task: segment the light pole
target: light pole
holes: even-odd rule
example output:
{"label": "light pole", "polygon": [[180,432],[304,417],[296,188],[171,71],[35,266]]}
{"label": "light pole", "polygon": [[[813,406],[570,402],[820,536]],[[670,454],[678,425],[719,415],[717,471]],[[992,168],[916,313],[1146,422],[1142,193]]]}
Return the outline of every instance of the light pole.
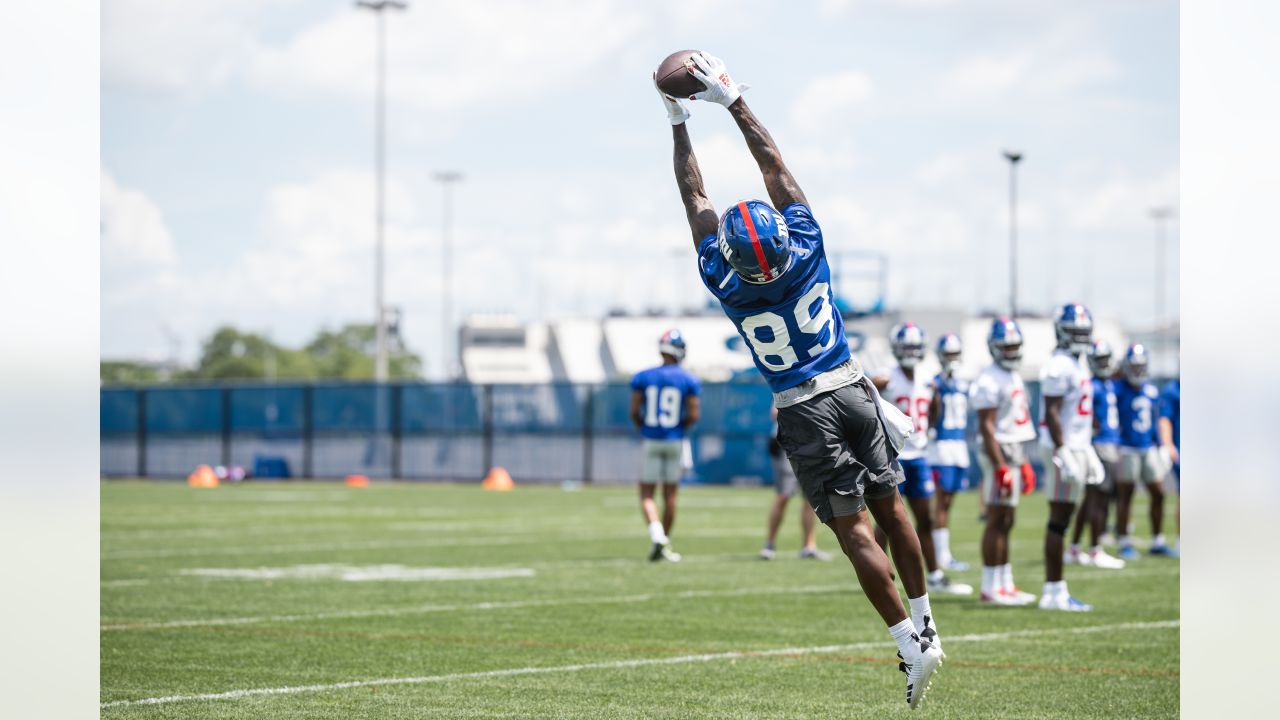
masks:
{"label": "light pole", "polygon": [[1010,269],[1009,273],[1010,281],[1010,319],[1016,319],[1018,311],[1017,298],[1017,252],[1016,193],[1016,171],[1018,162],[1023,158],[1020,152],[1006,150],[1003,154],[1010,164],[1010,178],[1009,193],[1010,207],[1009,211],[1010,225],[1010,250],[1009,255]]}
{"label": "light pole", "polygon": [[1154,315],[1153,330],[1153,338],[1163,354],[1166,345],[1162,327],[1165,317],[1164,303],[1165,297],[1164,287],[1165,277],[1165,222],[1173,217],[1173,208],[1166,206],[1152,208],[1149,212],[1150,217],[1155,221],[1156,230],[1155,237],[1155,294],[1153,306]]}
{"label": "light pole", "polygon": [[452,327],[452,243],[453,185],[463,179],[463,175],[456,171],[442,171],[434,174],[434,179],[442,184],[442,260],[441,264],[442,314],[442,340],[441,344],[442,358],[441,368],[446,380],[454,379],[454,365],[450,354]]}
{"label": "light pole", "polygon": [[401,0],[357,0],[356,6],[374,11],[377,17],[377,80],[376,87],[375,150],[376,179],[375,214],[376,237],[375,246],[375,380],[380,383],[386,381],[388,376],[388,360],[384,295],[384,183],[385,163],[384,159],[385,111],[385,30],[384,9],[404,10],[408,5]]}

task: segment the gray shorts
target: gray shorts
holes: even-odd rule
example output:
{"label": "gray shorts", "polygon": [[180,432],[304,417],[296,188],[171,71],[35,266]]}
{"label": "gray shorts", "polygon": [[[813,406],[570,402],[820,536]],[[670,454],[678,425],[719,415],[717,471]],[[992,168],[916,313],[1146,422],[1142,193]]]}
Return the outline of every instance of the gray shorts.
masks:
{"label": "gray shorts", "polygon": [[875,499],[892,494],[904,477],[896,452],[888,442],[882,414],[869,380],[864,377],[855,382],[778,410],[779,441],[785,451],[806,499],[822,522],[828,523],[835,517],[855,514],[865,508],[864,497]]}
{"label": "gray shorts", "polygon": [[1120,455],[1118,445],[1113,443],[1101,443],[1094,446],[1104,468],[1104,482],[1094,487],[1105,494],[1110,494],[1114,488],[1121,470],[1120,463]]}

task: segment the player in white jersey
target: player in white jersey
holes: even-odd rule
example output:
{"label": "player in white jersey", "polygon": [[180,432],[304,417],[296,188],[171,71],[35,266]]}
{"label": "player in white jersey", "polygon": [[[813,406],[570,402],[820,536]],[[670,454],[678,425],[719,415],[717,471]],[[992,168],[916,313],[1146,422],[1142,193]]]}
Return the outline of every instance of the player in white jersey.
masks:
{"label": "player in white jersey", "polygon": [[988,337],[988,347],[994,361],[970,384],[970,403],[977,411],[982,450],[978,455],[983,474],[982,491],[987,503],[987,519],[982,541],[983,570],[980,602],[997,605],[1026,605],[1035,600],[1035,596],[1018,589],[1014,582],[1009,557],[1009,539],[1020,494],[1033,492],[1035,485],[1035,474],[1026,457],[1025,443],[1035,438],[1024,382],[1016,371],[1021,362],[1022,336],[1016,322],[1002,316],[994,321]]}
{"label": "player in white jersey", "polygon": [[1093,322],[1088,309],[1077,303],[1069,303],[1063,307],[1055,322],[1057,347],[1041,372],[1042,415],[1041,444],[1050,454],[1052,468],[1046,490],[1049,503],[1049,515],[1044,544],[1046,580],[1039,605],[1041,609],[1071,611],[1090,611],[1093,607],[1071,596],[1063,578],[1064,538],[1076,509],[1083,499],[1086,485],[1100,484],[1104,477],[1102,463],[1092,446],[1093,424],[1092,377],[1083,357],[1091,346]]}
{"label": "player in white jersey", "polygon": [[905,439],[898,457],[906,479],[898,486],[914,517],[916,530],[926,563],[928,588],[931,593],[970,595],[974,589],[969,585],[952,581],[938,564],[933,537],[933,526],[930,500],[936,491],[927,456],[930,407],[934,391],[932,382],[916,373],[916,367],[925,355],[925,335],[920,327],[909,321],[895,327],[891,336],[891,348],[898,364],[888,372],[875,377],[873,381],[880,393],[911,419],[915,431]]}

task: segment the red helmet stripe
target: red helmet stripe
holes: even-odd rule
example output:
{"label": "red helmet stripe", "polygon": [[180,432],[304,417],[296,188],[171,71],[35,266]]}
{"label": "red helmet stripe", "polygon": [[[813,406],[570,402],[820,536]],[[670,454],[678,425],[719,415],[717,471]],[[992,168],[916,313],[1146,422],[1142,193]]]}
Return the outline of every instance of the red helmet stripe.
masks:
{"label": "red helmet stripe", "polygon": [[765,258],[763,251],[754,222],[749,213],[747,204],[744,200],[737,205],[740,212],[752,243],[753,249],[758,262],[767,280],[773,279],[773,274]]}

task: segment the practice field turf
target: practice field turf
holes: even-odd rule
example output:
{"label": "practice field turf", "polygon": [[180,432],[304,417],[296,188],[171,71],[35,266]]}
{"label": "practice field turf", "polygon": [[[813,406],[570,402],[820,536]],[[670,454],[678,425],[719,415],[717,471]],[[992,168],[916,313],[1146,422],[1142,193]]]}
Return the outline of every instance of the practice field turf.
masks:
{"label": "practice field turf", "polygon": [[[859,591],[851,566],[840,556],[830,563],[797,560],[798,519],[792,502],[775,562],[756,560],[771,492],[764,489],[684,488],[673,540],[686,562],[651,564],[633,488],[521,488],[494,494],[472,486],[399,484],[356,489],[325,483],[249,485],[200,490],[164,483],[108,482],[102,485],[101,713],[104,718],[687,718],[893,717],[909,715],[892,640]],[[1117,718],[1178,716],[1178,560],[1145,557],[1121,572],[1067,567],[1072,593],[1097,607],[1093,613],[1051,613],[1032,608],[981,608],[973,598],[932,598],[948,657],[919,715],[952,718]],[[1014,539],[1014,572],[1021,588],[1037,593],[1043,580],[1041,553],[1046,504],[1040,493],[1024,498]],[[979,579],[975,497],[963,495],[953,518],[953,550],[976,567],[956,577],[977,586]],[[1133,513],[1140,534],[1146,535],[1145,504]],[[830,532],[820,526],[819,545],[836,551]]]}

